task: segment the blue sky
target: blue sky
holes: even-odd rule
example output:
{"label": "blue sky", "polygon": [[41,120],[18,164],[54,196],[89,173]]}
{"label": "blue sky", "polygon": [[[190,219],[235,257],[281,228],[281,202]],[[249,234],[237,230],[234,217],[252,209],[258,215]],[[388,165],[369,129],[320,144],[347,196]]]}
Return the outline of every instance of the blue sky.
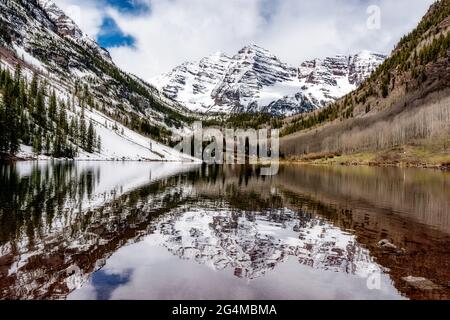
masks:
{"label": "blue sky", "polygon": [[[244,46],[253,43],[264,47],[289,64],[296,66],[306,59],[318,58],[340,54],[354,54],[364,49],[389,54],[402,35],[413,29],[434,0],[225,0],[53,0],[89,35],[109,50],[114,60],[120,67],[148,80],[186,61],[196,60],[219,51],[232,55]],[[373,23],[374,13],[379,24],[377,28],[370,27],[369,23]]]}
{"label": "blue sky", "polygon": [[[106,48],[124,46],[133,47],[135,44],[135,38],[130,35],[123,32],[113,19],[109,16],[104,16],[100,28],[100,32],[97,34],[96,39],[100,45]],[[104,0],[106,6],[117,9],[120,13],[132,16],[147,15],[151,14],[151,5],[149,2],[130,0]]]}
{"label": "blue sky", "polygon": [[134,47],[135,43],[135,39],[131,36],[124,33],[117,25],[114,19],[110,17],[104,17],[102,23],[100,27],[101,30],[97,36],[97,40],[99,44],[103,47],[108,48],[122,46]]}
{"label": "blue sky", "polygon": [[106,3],[118,9],[122,12],[135,14],[139,14],[150,13],[151,9],[151,3],[143,1],[129,0],[105,0]]}

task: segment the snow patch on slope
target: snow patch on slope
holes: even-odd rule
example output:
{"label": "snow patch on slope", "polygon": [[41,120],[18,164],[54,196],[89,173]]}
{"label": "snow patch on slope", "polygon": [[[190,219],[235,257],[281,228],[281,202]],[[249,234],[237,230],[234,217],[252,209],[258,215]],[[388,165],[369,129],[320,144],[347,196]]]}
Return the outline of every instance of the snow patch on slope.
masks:
{"label": "snow patch on slope", "polygon": [[102,149],[100,153],[90,154],[85,152],[81,152],[77,159],[82,160],[120,160],[165,161],[198,161],[171,148],[163,145],[149,138],[143,136],[117,123],[113,120],[96,110],[85,110],[85,115],[88,120],[92,120],[96,132],[101,138]]}

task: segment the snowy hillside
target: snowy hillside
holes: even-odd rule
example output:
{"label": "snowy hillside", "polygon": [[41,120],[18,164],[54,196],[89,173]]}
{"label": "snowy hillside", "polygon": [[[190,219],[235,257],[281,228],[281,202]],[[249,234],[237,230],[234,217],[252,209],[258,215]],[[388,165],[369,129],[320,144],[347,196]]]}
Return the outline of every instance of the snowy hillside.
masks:
{"label": "snowy hillside", "polygon": [[[64,134],[63,145],[76,150],[76,159],[113,160],[191,161],[193,160],[162,144],[169,142],[171,136],[183,134],[187,125],[186,120],[187,110],[159,94],[157,90],[139,78],[121,71],[112,61],[108,52],[82,32],[76,24],[50,0],[0,2],[0,24],[2,31],[0,38],[0,66],[2,70],[7,70],[17,83],[16,75],[17,65],[21,66],[21,76],[24,83],[25,93],[29,95],[32,79],[36,78],[45,108],[42,115],[37,114],[33,108],[36,92],[28,104],[19,107],[20,113],[19,118],[26,120],[26,136],[39,137],[39,146],[49,140],[45,154],[51,154],[58,136]],[[70,136],[65,130],[72,121],[80,127],[82,123],[92,127],[94,134],[95,148],[86,148],[86,143],[81,144],[77,139],[79,127]],[[19,157],[32,158],[36,156],[36,148],[32,149],[31,145],[35,141],[29,141],[20,145]],[[57,100],[53,112],[49,107],[53,91]],[[65,125],[60,126],[60,113]],[[35,120],[42,117],[43,125]],[[28,129],[29,121],[34,124]],[[38,155],[40,159],[49,156]]]}
{"label": "snowy hillside", "polygon": [[267,112],[278,115],[290,115],[303,112],[322,107],[355,89],[384,61],[385,56],[365,51],[351,56],[338,56],[304,62],[297,68],[282,62],[275,56],[268,51],[255,45],[251,45],[242,49],[235,56],[231,57],[223,53],[217,53],[201,60],[197,63],[186,63],[173,69],[170,73],[153,78],[152,83],[163,91],[169,97],[179,102],[195,112]]}
{"label": "snowy hillside", "polygon": [[[101,139],[102,147],[100,151],[91,153],[81,150],[74,160],[120,160],[143,161],[168,161],[197,162],[199,161],[151,139],[133,131],[120,124],[96,110],[85,110],[85,116],[88,121],[92,119],[96,131]],[[32,159],[36,157],[30,146],[21,145],[21,150],[16,156],[25,159]],[[48,156],[41,155],[37,158],[43,160],[49,159]]]}

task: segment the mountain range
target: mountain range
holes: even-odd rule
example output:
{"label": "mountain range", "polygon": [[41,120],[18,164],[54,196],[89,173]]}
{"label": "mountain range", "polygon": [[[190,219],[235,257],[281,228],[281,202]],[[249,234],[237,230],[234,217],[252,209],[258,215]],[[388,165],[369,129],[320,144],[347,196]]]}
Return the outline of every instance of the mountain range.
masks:
{"label": "mountain range", "polygon": [[252,45],[242,48],[234,57],[221,52],[216,53],[197,62],[188,62],[176,67],[168,73],[154,78],[150,81],[168,97],[177,101],[193,111],[205,113],[221,113],[262,112],[280,116],[286,116],[306,112],[320,108],[334,101],[355,89],[385,60],[386,56],[381,54],[365,51],[352,55],[340,55],[302,62],[299,67],[293,67],[282,61],[267,50],[256,45]]}

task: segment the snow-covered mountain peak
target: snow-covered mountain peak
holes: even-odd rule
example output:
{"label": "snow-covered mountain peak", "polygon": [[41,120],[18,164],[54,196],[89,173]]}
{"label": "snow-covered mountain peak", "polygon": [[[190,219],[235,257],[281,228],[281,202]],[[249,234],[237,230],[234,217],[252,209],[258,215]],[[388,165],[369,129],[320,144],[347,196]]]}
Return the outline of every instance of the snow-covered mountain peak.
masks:
{"label": "snow-covered mountain peak", "polygon": [[251,44],[251,45],[246,46],[241,49],[238,51],[238,55],[247,54],[245,55],[256,56],[256,55],[263,56],[271,56],[276,57],[273,55],[267,50],[266,49],[255,44]]}
{"label": "snow-covered mountain peak", "polygon": [[257,45],[253,44],[240,49],[233,59],[236,63],[241,63],[244,68],[246,67],[250,69],[256,66],[254,64],[260,63],[269,67],[269,70],[272,65],[276,67],[289,68],[286,64],[282,63],[276,56],[269,51]]}
{"label": "snow-covered mountain peak", "polygon": [[268,112],[279,115],[288,115],[308,111],[325,106],[355,89],[384,61],[386,56],[368,51],[362,51],[354,55],[338,55],[321,59],[315,59],[303,62],[298,68],[286,64],[269,51],[254,44],[244,47],[232,56],[218,52],[197,62],[185,63],[175,68],[167,74],[152,79],[152,83],[159,88],[169,97],[179,102],[195,112]]}

